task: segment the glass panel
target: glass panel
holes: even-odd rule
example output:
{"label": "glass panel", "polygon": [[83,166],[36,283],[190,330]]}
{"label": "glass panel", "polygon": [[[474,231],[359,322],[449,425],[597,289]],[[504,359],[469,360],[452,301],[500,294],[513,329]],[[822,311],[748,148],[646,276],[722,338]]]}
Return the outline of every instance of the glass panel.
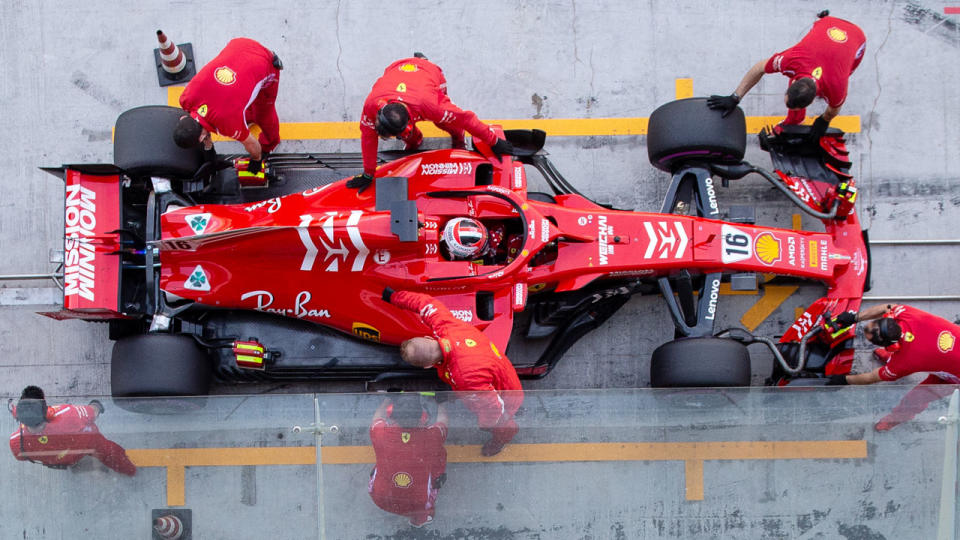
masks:
{"label": "glass panel", "polygon": [[[293,425],[310,426],[314,421],[314,400],[312,395],[265,396],[220,396],[194,400],[141,400],[126,402],[101,398],[106,410],[95,422],[104,436],[125,448],[127,455],[138,467],[133,478],[108,469],[93,457],[84,457],[74,466],[62,471],[15,459],[9,454],[0,461],[0,482],[7,494],[2,503],[4,519],[0,520],[0,538],[150,538],[155,510],[162,515],[176,514],[195,538],[279,538],[278,525],[297,533],[287,538],[316,538],[318,523],[315,437],[309,430],[293,434]],[[65,436],[50,434],[42,444],[39,436],[27,434],[25,448],[38,460],[44,447],[62,448]],[[68,447],[109,448],[108,444],[90,437],[82,440],[75,437],[66,442]],[[18,423],[8,414],[0,415],[2,432],[19,434]],[[144,410],[181,410],[180,414],[144,414],[125,410],[123,406]],[[49,405],[61,403],[49,397]]]}
{"label": "glass panel", "polygon": [[[423,514],[397,515],[378,508],[367,491],[375,459],[368,433],[375,411],[390,394],[320,396],[320,414],[324,422],[337,425],[340,431],[323,437],[323,498],[326,538],[789,538],[803,536],[833,538],[926,538],[935,537],[943,461],[944,427],[936,421],[946,410],[946,399],[938,401],[914,418],[888,431],[875,431],[875,424],[896,406],[911,387],[880,385],[871,387],[825,387],[674,390],[529,391],[516,418],[521,429],[513,442],[492,459],[481,456],[481,446],[490,436],[478,429],[476,418],[458,400],[445,403],[450,415],[445,484],[438,490],[434,520],[415,533],[409,520],[420,521]],[[421,447],[411,456],[403,456],[404,448],[423,432],[410,430],[408,442],[396,442],[405,430],[396,428],[394,458],[382,457],[376,475],[389,477],[381,493],[417,498],[417,468],[402,460],[433,455]]]}
{"label": "glass panel", "polygon": [[[376,456],[370,442],[370,425],[376,409],[394,393],[211,397],[196,403],[204,406],[180,414],[154,415],[129,412],[110,399],[97,424],[106,437],[122,445],[139,468],[132,479],[110,470],[88,457],[69,470],[55,470],[10,458],[0,461],[0,482],[7,487],[0,538],[148,538],[155,510],[162,515],[188,509],[192,538],[784,538],[805,536],[831,538],[928,538],[936,536],[946,428],[936,420],[947,411],[945,398],[889,431],[876,431],[874,426],[907,396],[910,386],[750,388],[715,390],[648,390],[528,391],[517,415],[519,432],[500,454],[485,458],[480,451],[491,435],[478,429],[476,417],[457,399],[445,401],[448,418],[446,481],[438,491],[433,522],[414,532],[409,517],[386,512],[375,504],[367,490]],[[402,493],[414,493],[419,472],[394,457],[377,468]],[[316,469],[315,397],[321,431],[323,466]],[[414,431],[405,443],[400,429],[398,448],[412,448],[427,438]],[[1,415],[0,429],[20,433],[10,415]],[[439,409],[429,395],[413,405],[424,403],[431,419]],[[417,419],[406,402],[397,407],[398,415]],[[434,456],[427,447],[417,446],[416,456]],[[951,387],[926,387],[945,395]]]}

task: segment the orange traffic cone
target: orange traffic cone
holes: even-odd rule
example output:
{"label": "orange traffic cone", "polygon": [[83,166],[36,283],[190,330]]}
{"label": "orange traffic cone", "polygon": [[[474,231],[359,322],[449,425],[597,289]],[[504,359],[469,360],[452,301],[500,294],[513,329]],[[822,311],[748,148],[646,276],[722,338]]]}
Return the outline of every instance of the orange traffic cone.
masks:
{"label": "orange traffic cone", "polygon": [[174,515],[168,515],[159,517],[154,520],[153,528],[159,537],[165,540],[175,540],[180,539],[183,533],[183,525],[180,519]]}
{"label": "orange traffic cone", "polygon": [[157,65],[159,86],[165,86],[188,81],[195,75],[192,47],[191,43],[176,45],[164,34],[162,30],[158,30],[156,35],[161,46],[153,51]]}

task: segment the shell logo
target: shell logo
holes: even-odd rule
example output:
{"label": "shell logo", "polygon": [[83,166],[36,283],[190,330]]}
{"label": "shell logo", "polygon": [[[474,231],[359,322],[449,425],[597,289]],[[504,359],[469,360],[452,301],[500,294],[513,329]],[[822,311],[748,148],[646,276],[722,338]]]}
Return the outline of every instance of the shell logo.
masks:
{"label": "shell logo", "polygon": [[476,342],[475,340],[468,338],[464,340],[467,347],[475,347],[477,343]]}
{"label": "shell logo", "polygon": [[409,487],[412,483],[412,479],[411,475],[405,472],[399,472],[394,474],[392,478],[393,482],[396,487],[405,489]]}
{"label": "shell logo", "polygon": [[416,65],[411,63],[407,63],[400,66],[399,69],[401,71],[410,73],[411,72],[416,72],[418,69]]}
{"label": "shell logo", "polygon": [[813,70],[811,74],[814,79],[819,80],[821,80],[820,79],[822,75],[822,67],[818,66]]}
{"label": "shell logo", "polygon": [[775,263],[781,260],[782,251],[780,240],[772,234],[768,232],[760,233],[756,238],[754,248],[758,259],[766,265],[771,266]]}
{"label": "shell logo", "polygon": [[237,79],[236,74],[233,70],[225,66],[217,68],[214,72],[214,76],[217,81],[221,84],[226,85],[231,85],[235,83]]}
{"label": "shell logo", "polygon": [[847,41],[847,33],[843,30],[839,28],[835,27],[830,27],[827,31],[827,36],[833,41],[839,43],[843,43]]}
{"label": "shell logo", "polygon": [[944,353],[950,352],[954,347],[956,340],[955,336],[948,331],[944,330],[938,335],[937,344],[939,350]]}

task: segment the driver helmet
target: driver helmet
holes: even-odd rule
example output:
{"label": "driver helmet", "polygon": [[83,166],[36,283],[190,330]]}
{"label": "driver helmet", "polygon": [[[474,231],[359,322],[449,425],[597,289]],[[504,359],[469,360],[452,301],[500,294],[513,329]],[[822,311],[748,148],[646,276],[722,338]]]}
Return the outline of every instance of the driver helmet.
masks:
{"label": "driver helmet", "polygon": [[487,245],[487,231],[484,225],[477,220],[466,217],[453,218],[446,223],[441,238],[453,259],[469,259],[481,255]]}

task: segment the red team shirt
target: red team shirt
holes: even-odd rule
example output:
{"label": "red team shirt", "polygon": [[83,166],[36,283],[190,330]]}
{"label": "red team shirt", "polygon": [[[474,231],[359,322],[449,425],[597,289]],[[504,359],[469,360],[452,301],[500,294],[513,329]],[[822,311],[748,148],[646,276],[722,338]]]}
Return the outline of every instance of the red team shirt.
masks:
{"label": "red team shirt", "polygon": [[[522,387],[513,365],[481,331],[472,325],[455,318],[448,309],[429,295],[404,291],[399,291],[392,294],[391,303],[399,307],[419,313],[422,321],[431,328],[443,351],[443,361],[436,366],[439,377],[455,391],[479,392],[463,400],[465,404],[477,417],[481,428],[492,429],[500,420],[512,422],[512,418],[523,402]],[[500,391],[513,391],[502,395]]]}
{"label": "red team shirt", "polygon": [[414,523],[423,524],[433,517],[438,490],[437,480],[445,471],[447,454],[444,445],[447,434],[447,425],[440,423],[413,428],[404,428],[380,418],[374,421],[370,428],[370,437],[376,456],[376,464],[369,483],[368,490],[374,503],[383,510],[408,517]]}
{"label": "red team shirt", "polygon": [[892,381],[914,373],[927,372],[932,374],[923,384],[960,384],[960,347],[956,341],[960,336],[960,327],[940,317],[903,305],[896,305],[886,316],[894,319],[902,327],[903,335],[897,344],[887,348],[893,353],[885,366],[878,371],[881,380]]}
{"label": "red team shirt", "polygon": [[406,105],[410,116],[409,122],[414,123],[425,120],[433,122],[441,129],[450,133],[455,145],[463,146],[464,130],[490,146],[496,143],[497,137],[490,127],[479,120],[475,113],[460,109],[447,96],[447,84],[441,68],[423,58],[407,58],[396,61],[386,68],[383,75],[375,83],[364,104],[360,124],[364,173],[372,175],[375,171],[379,137],[375,130],[375,122],[379,108],[391,102],[401,102]]}
{"label": "red team shirt", "polygon": [[65,405],[48,407],[47,422],[39,433],[32,432],[23,426],[12,434],[9,442],[11,451],[16,459],[35,461],[48,466],[63,467],[73,465],[87,455],[91,455],[97,458],[105,465],[118,472],[132,476],[136,473],[136,468],[126,455],[122,447],[104,437],[99,431],[95,423],[97,412],[93,406]]}
{"label": "red team shirt", "polygon": [[[862,59],[865,48],[865,36],[861,29],[852,23],[835,17],[824,17],[816,21],[811,29],[799,43],[784,51],[777,53],[770,57],[764,68],[766,73],[780,72],[792,80],[802,77],[813,77],[817,83],[817,96],[822,97],[831,107],[838,108],[843,104],[847,95],[848,79]],[[801,122],[805,116],[805,110],[798,110],[789,113],[785,124],[796,124]]]}
{"label": "red team shirt", "polygon": [[274,53],[257,42],[246,38],[235,38],[229,42],[220,54],[202,68],[188,84],[180,98],[180,105],[207,130],[243,142],[249,135],[248,123],[256,122],[262,131],[259,139],[264,152],[270,152],[279,142],[279,124],[275,108],[279,76],[279,71],[273,64]]}

